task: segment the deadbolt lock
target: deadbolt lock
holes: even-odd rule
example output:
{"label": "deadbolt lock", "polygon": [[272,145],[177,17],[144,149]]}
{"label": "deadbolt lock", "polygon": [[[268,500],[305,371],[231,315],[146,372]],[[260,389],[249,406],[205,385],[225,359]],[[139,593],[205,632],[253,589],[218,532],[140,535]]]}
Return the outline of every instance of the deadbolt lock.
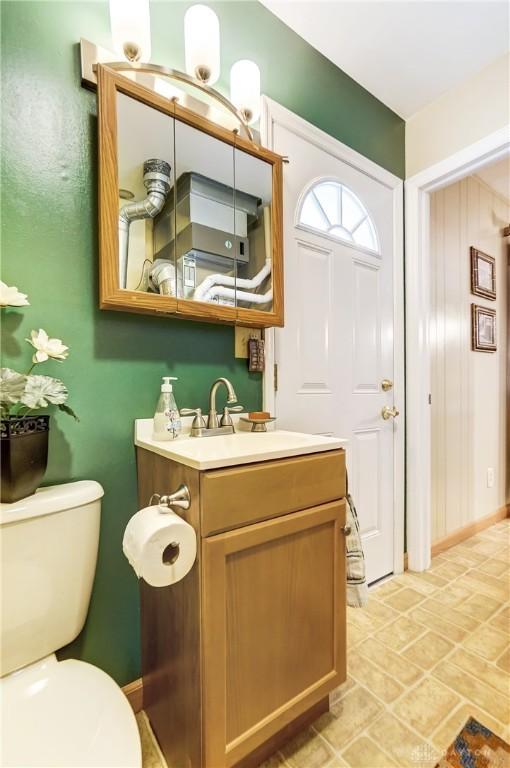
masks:
{"label": "deadbolt lock", "polygon": [[385,392],[391,390],[393,386],[393,382],[391,380],[384,378],[381,383],[381,387]]}

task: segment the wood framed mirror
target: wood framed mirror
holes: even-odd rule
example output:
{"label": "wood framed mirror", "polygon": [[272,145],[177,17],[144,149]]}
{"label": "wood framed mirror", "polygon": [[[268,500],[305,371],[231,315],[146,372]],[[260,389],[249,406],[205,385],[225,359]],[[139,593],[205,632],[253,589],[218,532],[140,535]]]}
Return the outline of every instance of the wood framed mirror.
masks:
{"label": "wood framed mirror", "polygon": [[184,318],[259,327],[283,326],[282,158],[191,111],[103,65],[97,67],[99,159],[100,308],[154,314],[163,313]]}

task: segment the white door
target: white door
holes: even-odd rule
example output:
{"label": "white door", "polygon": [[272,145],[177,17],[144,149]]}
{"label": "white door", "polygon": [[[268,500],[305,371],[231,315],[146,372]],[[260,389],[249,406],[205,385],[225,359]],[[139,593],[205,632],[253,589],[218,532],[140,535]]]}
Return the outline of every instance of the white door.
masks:
{"label": "white door", "polygon": [[363,540],[369,584],[394,571],[394,432],[398,417],[382,418],[383,408],[404,405],[394,402],[394,389],[383,389],[383,380],[394,381],[394,301],[393,297],[394,223],[393,189],[295,131],[275,123],[272,132],[272,145],[275,151],[289,157],[289,163],[285,168],[284,183],[285,327],[275,332],[275,361],[278,366],[278,383],[275,399],[275,409],[279,428],[348,438],[347,459],[349,490],[357,508]]}

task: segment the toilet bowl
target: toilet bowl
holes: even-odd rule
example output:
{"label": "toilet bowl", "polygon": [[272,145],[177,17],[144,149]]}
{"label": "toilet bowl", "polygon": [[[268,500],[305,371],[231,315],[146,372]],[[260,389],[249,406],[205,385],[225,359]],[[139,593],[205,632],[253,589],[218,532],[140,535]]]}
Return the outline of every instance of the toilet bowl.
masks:
{"label": "toilet bowl", "polygon": [[1,580],[1,628],[0,699],[1,721],[0,764],[3,768],[28,767],[141,768],[140,740],[135,718],[126,698],[116,683],[103,671],[88,663],[72,659],[58,661],[54,652],[73,640],[82,629],[87,613],[95,569],[99,536],[100,500],[104,492],[99,484],[89,480],[45,488],[18,503],[0,505],[0,528],[2,551]]}

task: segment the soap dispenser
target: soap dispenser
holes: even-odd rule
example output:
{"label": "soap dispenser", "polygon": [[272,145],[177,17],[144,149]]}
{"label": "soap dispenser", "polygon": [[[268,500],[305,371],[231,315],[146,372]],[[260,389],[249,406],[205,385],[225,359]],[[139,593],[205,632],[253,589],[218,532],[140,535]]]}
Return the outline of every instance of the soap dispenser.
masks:
{"label": "soap dispenser", "polygon": [[169,382],[177,380],[177,377],[164,376],[162,380],[161,390],[156,409],[153,421],[153,439],[157,441],[169,441],[177,438],[181,432],[182,427],[179,413],[173,392],[173,385]]}

